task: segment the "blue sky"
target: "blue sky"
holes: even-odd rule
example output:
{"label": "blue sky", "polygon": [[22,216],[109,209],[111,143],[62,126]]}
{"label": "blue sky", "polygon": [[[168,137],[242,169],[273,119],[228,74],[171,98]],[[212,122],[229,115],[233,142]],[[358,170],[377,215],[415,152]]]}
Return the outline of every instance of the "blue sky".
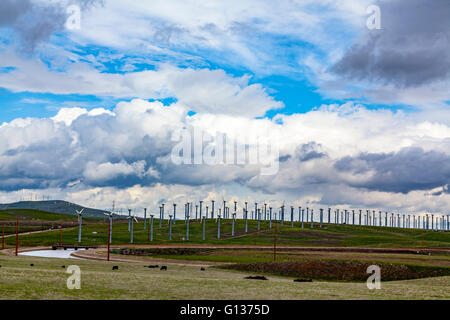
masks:
{"label": "blue sky", "polygon": [[[437,0],[424,9],[422,0],[345,0],[259,1],[214,1],[208,2],[163,0],[126,2],[115,0],[94,1],[74,0],[4,0],[0,5],[0,127],[3,139],[0,143],[0,201],[15,200],[20,192],[53,193],[65,199],[98,205],[107,203],[120,196],[137,205],[180,197],[212,198],[226,195],[241,200],[247,197],[347,206],[390,207],[411,211],[432,210],[449,205],[448,188],[450,173],[446,165],[450,135],[450,69],[449,22],[444,17],[450,8],[445,1]],[[280,154],[279,172],[271,177],[260,176],[254,166],[175,166],[169,161],[176,131],[187,127],[202,130],[213,136],[215,131],[253,141],[255,131],[276,146]],[[381,29],[369,27],[374,12],[367,11],[370,5],[380,6]],[[71,4],[80,9],[80,15],[75,17],[66,11]],[[411,154],[418,161],[406,167],[401,165]],[[79,21],[80,28],[69,28],[67,22]],[[149,200],[143,194],[153,194]]]}
{"label": "blue sky", "polygon": [[[49,31],[45,38],[30,39],[19,27],[0,28],[0,37],[4,50],[13,51],[22,59],[41,62],[51,72],[70,72],[68,68],[76,68],[81,63],[101,73],[118,74],[155,70],[162,64],[169,64],[182,68],[223,70],[231,77],[249,76],[249,84],[260,84],[270,96],[282,103],[285,107],[268,111],[264,116],[272,117],[277,114],[289,114],[306,112],[323,104],[342,103],[351,101],[364,103],[367,108],[387,108],[394,110],[412,107],[410,101],[401,98],[393,101],[380,101],[364,93],[367,89],[372,90],[381,84],[355,84],[330,72],[337,59],[333,56],[348,49],[365,36],[379,36],[379,31],[370,32],[364,24],[369,16],[365,11],[366,3],[353,3],[346,8],[331,5],[327,2],[315,4],[308,1],[290,9],[302,11],[311,22],[296,21],[284,31],[282,18],[265,14],[239,17],[228,17],[228,23],[222,30],[212,19],[194,27],[196,32],[211,29],[204,40],[199,35],[190,42],[183,25],[177,24],[176,17],[157,18],[158,13],[149,9],[147,19],[143,11],[138,19],[141,24],[153,26],[154,31],[141,34],[127,34],[123,41],[138,42],[137,46],[120,45],[113,41],[109,45],[95,34],[95,28],[100,25],[100,33],[107,33],[107,37],[113,37],[115,26],[97,23],[98,15],[124,8],[116,1],[108,1],[102,5],[84,6],[80,16],[81,30],[70,30],[60,25],[48,26]],[[76,90],[70,94],[58,94],[50,90],[30,90],[26,86],[22,88],[3,86],[1,93],[1,108],[0,121],[10,121],[17,117],[48,117],[57,112],[59,107],[80,106],[90,109],[100,107],[112,110],[119,99],[101,94],[77,94]],[[1,66],[1,73],[8,74],[17,69],[18,65],[8,65],[7,59]],[[328,82],[339,83],[347,91],[345,95],[328,88]],[[129,16],[119,18],[124,23],[131,23],[135,11],[131,10]],[[70,2],[60,0],[61,10]],[[208,45],[213,41],[224,42],[219,45]],[[126,99],[139,98],[139,94],[131,95]],[[172,40],[179,32],[181,39]],[[22,1],[29,4],[32,9],[33,1]],[[276,26],[267,29],[268,22]],[[32,45],[32,50],[21,50]],[[310,26],[320,20],[319,26]],[[28,32],[36,26],[30,25]],[[45,3],[37,1],[34,5]],[[142,48],[146,45],[152,48]]]}
{"label": "blue sky", "polygon": [[[342,99],[326,96],[318,91],[318,86],[309,77],[309,68],[298,61],[312,54],[319,60],[326,59],[326,47],[320,47],[320,43],[313,43],[289,30],[285,34],[281,30],[265,31],[266,19],[256,16],[243,19],[243,21],[230,21],[228,28],[235,28],[237,50],[230,50],[227,44],[212,48],[201,41],[189,43],[184,41],[168,41],[163,36],[147,40],[147,44],[159,47],[159,50],[144,50],[140,48],[100,45],[93,39],[79,41],[78,37],[82,37],[84,29],[91,28],[83,18],[81,31],[60,30],[55,26],[46,39],[37,39],[39,44],[33,47],[33,51],[20,51],[26,38],[13,28],[2,28],[0,32],[4,50],[11,50],[24,59],[39,60],[51,71],[67,72],[69,66],[84,63],[101,73],[122,74],[156,69],[162,63],[168,63],[183,68],[203,68],[224,70],[231,77],[250,76],[249,84],[258,83],[273,97],[284,104],[284,108],[266,113],[270,117],[278,113],[289,114],[308,111],[322,104],[341,103],[352,99]],[[47,117],[57,112],[58,106],[81,106],[89,108],[101,107],[113,109],[117,100],[107,96],[75,94],[55,94],[51,92],[31,92],[24,88],[20,91],[3,88],[1,92],[1,106],[4,111],[0,116],[0,121],[10,121],[17,117]],[[335,33],[345,46],[350,44],[355,35],[362,32],[350,27],[336,16],[322,28],[324,33],[333,28]],[[81,11],[81,18],[85,15],[94,15],[91,10],[97,10],[100,14],[104,8],[100,6]],[[8,73],[18,67],[5,64],[2,68],[2,73]],[[160,29],[155,28],[162,33],[177,29],[167,24]],[[244,60],[241,62],[235,51],[243,51]],[[209,26],[213,29],[218,27],[211,21],[200,27]],[[320,9],[313,9],[311,14],[320,16]],[[130,38],[141,36],[130,34]],[[127,98],[140,97],[136,95]],[[311,5],[306,2],[305,7]],[[355,20],[362,17],[355,16]],[[214,30],[210,36],[214,37]],[[220,29],[217,33],[225,31]]]}

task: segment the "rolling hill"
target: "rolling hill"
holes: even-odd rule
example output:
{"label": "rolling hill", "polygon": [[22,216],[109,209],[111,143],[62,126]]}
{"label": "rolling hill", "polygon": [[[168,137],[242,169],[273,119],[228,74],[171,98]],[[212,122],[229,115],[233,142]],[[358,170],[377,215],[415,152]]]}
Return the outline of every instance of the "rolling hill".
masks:
{"label": "rolling hill", "polygon": [[22,201],[13,203],[5,204],[0,204],[0,210],[13,209],[30,209],[49,212],[63,214],[67,214],[74,215],[77,210],[85,209],[83,215],[87,217],[92,217],[103,218],[105,211],[91,208],[87,208],[76,204],[65,201],[59,200],[53,200],[49,201]]}

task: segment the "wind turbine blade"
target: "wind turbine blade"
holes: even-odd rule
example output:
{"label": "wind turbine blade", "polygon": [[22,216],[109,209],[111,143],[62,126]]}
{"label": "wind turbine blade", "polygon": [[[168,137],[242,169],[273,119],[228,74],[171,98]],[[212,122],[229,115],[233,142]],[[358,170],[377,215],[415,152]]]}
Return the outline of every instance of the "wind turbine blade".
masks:
{"label": "wind turbine blade", "polygon": [[136,223],[138,223],[138,219],[137,221],[136,217],[133,217]]}

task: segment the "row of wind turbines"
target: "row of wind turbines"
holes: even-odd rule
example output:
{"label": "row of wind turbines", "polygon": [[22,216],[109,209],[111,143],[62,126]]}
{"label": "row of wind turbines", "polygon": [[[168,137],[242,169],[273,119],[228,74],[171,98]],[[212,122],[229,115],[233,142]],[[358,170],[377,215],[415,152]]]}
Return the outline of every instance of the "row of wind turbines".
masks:
{"label": "row of wind turbines", "polygon": [[[109,243],[111,243],[112,239],[112,234],[113,216],[117,214],[115,210],[115,202],[113,202],[113,206],[111,211],[106,212],[102,213],[107,216],[109,220]],[[128,230],[131,234],[131,243],[133,243],[134,226],[134,222],[139,223],[139,222],[136,217],[135,214],[131,215],[131,209],[129,209],[129,215],[127,218],[129,221],[129,225]],[[82,224],[83,212],[85,208],[80,209],[82,210],[75,210],[78,217],[79,228],[78,229],[78,243],[81,243],[82,231]]]}
{"label": "row of wind turbines", "polygon": [[[334,224],[356,224],[370,226],[406,228],[446,231],[450,230],[450,215],[442,215],[435,220],[435,215],[431,214],[431,225],[428,214],[422,217],[422,222],[420,216],[404,215],[385,212],[383,220],[381,211],[378,212],[378,218],[375,210],[366,210],[365,214],[362,213],[363,210],[359,210],[359,214],[353,210],[342,210],[336,209],[334,212]],[[260,221],[269,221],[269,228],[272,228],[272,221],[279,221],[281,226],[288,216],[285,211],[285,203],[280,207],[278,212],[273,212],[273,208],[266,203],[259,207],[257,201],[249,218],[248,201],[242,208],[245,221],[245,232],[248,232],[248,220],[258,220],[258,230],[260,230]],[[195,204],[195,219],[201,218],[203,225],[203,239],[205,239],[205,223],[208,218],[215,219],[218,226],[218,238],[220,238],[220,222],[222,217],[225,219],[232,219],[232,236],[234,236],[236,215],[237,215],[237,201],[234,201],[234,211],[230,217],[230,207],[227,206],[227,201],[222,199],[223,207],[218,209],[217,217],[215,218],[215,201],[211,199],[211,211],[207,205],[205,215],[203,215],[203,200]],[[310,228],[313,228],[313,222],[320,223],[320,227],[325,223],[326,213],[322,207],[319,212],[319,221],[314,221],[314,210],[311,208],[298,206],[298,222],[301,222],[301,228],[304,229],[304,223],[311,223]],[[189,240],[189,223],[190,219],[194,218],[194,202],[188,202],[184,204],[184,220],[186,223],[186,240]],[[134,229],[134,222],[139,223],[135,211],[132,215],[132,209],[128,209],[128,230],[130,233],[130,243],[133,243]],[[116,213],[115,202],[113,202],[112,210],[103,213],[109,218],[109,244],[112,240],[112,233],[113,215],[122,216]],[[171,240],[172,231],[171,233],[172,226],[176,221],[176,212],[177,204],[173,203],[173,215],[169,215],[169,239]],[[79,227],[78,242],[81,243],[83,209],[75,211],[78,216]],[[164,209],[165,205],[164,203],[159,206],[160,211],[159,225],[161,228],[164,218]],[[294,226],[294,206],[291,206],[290,215],[291,226]],[[147,229],[147,208],[144,208],[144,229]],[[331,208],[328,208],[328,215],[327,224],[332,223],[332,217]],[[153,239],[153,219],[154,215],[151,215],[151,239]],[[355,217],[359,219],[357,224]]]}

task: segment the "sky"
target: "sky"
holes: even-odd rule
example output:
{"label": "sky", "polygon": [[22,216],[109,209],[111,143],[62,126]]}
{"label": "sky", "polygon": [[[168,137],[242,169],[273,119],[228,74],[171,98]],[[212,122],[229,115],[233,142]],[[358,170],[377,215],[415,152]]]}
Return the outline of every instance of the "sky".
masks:
{"label": "sky", "polygon": [[[238,201],[240,208],[244,201],[321,208],[373,209],[401,213],[447,213],[450,203],[450,5],[447,0],[281,0],[211,1],[139,0],[1,0],[0,5],[0,204],[28,198],[41,199],[49,196],[97,208],[109,209],[114,200],[120,208],[135,208],[139,214],[145,206],[155,213],[161,203],[217,200]],[[180,145],[200,152],[200,158],[175,161]],[[227,149],[221,160],[211,162],[224,142],[231,141],[236,149]],[[242,163],[236,160],[243,145],[247,157]],[[250,150],[260,150],[253,160]]]}

